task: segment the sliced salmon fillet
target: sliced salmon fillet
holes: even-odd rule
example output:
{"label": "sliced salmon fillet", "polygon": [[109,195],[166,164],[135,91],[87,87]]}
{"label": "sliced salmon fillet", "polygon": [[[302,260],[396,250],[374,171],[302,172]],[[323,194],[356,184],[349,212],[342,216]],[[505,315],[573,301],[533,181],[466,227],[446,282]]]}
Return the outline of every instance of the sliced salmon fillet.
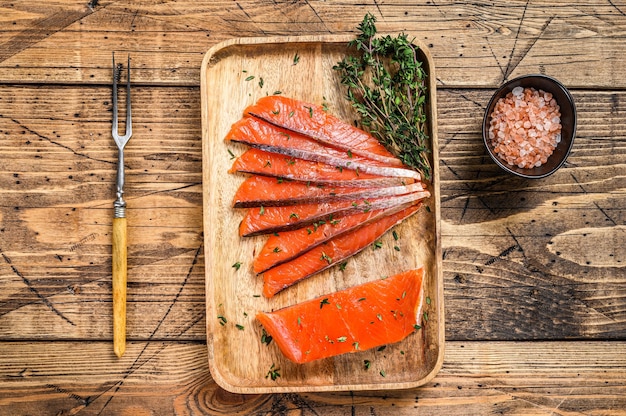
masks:
{"label": "sliced salmon fillet", "polygon": [[251,176],[242,183],[234,195],[233,206],[237,208],[296,205],[297,204],[326,202],[332,200],[355,200],[365,198],[376,198],[395,195],[401,195],[421,190],[423,189],[422,184],[418,182],[411,184],[386,187],[376,187],[370,188],[323,186],[261,176]]}
{"label": "sliced salmon fillet", "polygon": [[415,202],[430,196],[429,191],[419,191],[404,195],[371,199],[362,199],[326,202],[317,204],[300,204],[291,206],[263,207],[250,208],[246,213],[239,226],[239,236],[248,237],[263,234],[278,233],[304,227],[322,220],[328,221],[332,218],[338,218],[345,215],[382,209]]}
{"label": "sliced salmon fillet", "polygon": [[348,169],[342,169],[324,163],[301,159],[255,148],[251,148],[238,157],[230,168],[229,173],[235,172],[277,177],[303,182],[308,182],[333,186],[369,187],[382,186],[389,186],[413,183],[415,179],[407,178],[389,177],[371,174]]}
{"label": "sliced salmon fillet", "polygon": [[263,275],[264,286],[263,295],[269,298],[290,286],[300,281],[335,265],[356,254],[380,238],[384,233],[416,212],[420,206],[412,206],[392,215],[383,218],[371,224],[366,225],[348,233],[335,237],[292,260],[281,264],[267,271]]}
{"label": "sliced salmon fillet", "polygon": [[391,153],[374,137],[360,129],[353,126],[326,112],[321,106],[282,96],[275,95],[261,98],[254,104],[245,109],[244,113],[264,120],[268,122],[311,137],[318,141],[341,149],[395,166],[401,166],[402,162]]}
{"label": "sliced salmon fillet", "polygon": [[397,163],[392,163],[388,161],[378,161],[355,153],[350,150],[346,150],[322,144],[297,132],[281,128],[264,121],[251,117],[245,117],[232,125],[224,140],[241,143],[260,149],[312,161],[326,163],[339,169],[346,169],[383,176],[403,177],[420,179],[419,173],[407,168],[403,168],[399,159],[392,159]]}
{"label": "sliced salmon fillet", "polygon": [[347,233],[404,209],[411,205],[419,203],[417,201],[412,201],[407,203],[384,209],[358,213],[339,217],[333,217],[315,222],[309,226],[289,231],[274,234],[270,236],[253,262],[253,271],[258,274],[264,272],[273,267],[291,260],[333,238]]}
{"label": "sliced salmon fillet", "polygon": [[269,313],[259,312],[256,317],[286,357],[296,363],[303,363],[347,353],[353,353],[401,341],[414,332],[421,321],[421,312],[423,301],[423,267],[401,273],[384,279],[369,282]]}

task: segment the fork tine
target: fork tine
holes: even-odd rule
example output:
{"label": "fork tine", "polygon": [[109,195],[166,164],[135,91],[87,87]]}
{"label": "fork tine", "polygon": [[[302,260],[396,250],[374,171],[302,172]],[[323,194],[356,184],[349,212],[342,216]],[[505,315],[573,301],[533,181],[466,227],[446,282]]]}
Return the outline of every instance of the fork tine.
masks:
{"label": "fork tine", "polygon": [[115,62],[114,51],[112,54],[112,66],[113,76],[112,83],[113,81],[112,90],[113,111],[112,133],[113,137],[117,142],[118,130],[118,120],[117,89],[117,81],[118,75],[116,66]]}
{"label": "fork tine", "polygon": [[132,133],[132,127],[131,104],[131,88],[130,90],[131,76],[130,55],[128,55],[127,68],[127,87],[126,106],[127,110],[126,125],[126,131],[124,137],[125,140],[127,140],[131,137]]}

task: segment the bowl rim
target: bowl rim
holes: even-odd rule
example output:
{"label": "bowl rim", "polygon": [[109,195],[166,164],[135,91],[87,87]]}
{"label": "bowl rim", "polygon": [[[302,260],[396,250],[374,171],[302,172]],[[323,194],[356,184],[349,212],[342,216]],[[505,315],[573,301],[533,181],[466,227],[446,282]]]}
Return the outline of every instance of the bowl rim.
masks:
{"label": "bowl rim", "polygon": [[[517,176],[529,179],[541,179],[553,174],[563,165],[571,152],[576,134],[577,124],[577,112],[575,102],[570,92],[560,81],[553,77],[542,74],[528,74],[519,76],[504,83],[493,93],[485,108],[482,125],[482,133],[483,143],[491,159],[501,168],[507,172]],[[572,136],[564,156],[554,168],[549,171],[542,174],[537,174],[523,173],[512,169],[495,155],[488,143],[488,124],[491,114],[490,109],[495,100],[501,98],[502,92],[510,88],[511,84],[530,78],[542,78],[552,83],[564,93],[567,98],[567,104],[571,105],[572,113]],[[563,102],[558,105],[563,107]]]}

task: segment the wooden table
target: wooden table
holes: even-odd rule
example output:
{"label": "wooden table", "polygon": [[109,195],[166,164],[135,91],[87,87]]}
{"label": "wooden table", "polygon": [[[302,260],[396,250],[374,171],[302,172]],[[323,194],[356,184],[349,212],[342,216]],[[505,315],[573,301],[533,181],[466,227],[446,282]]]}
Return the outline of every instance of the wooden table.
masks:
{"label": "wooden table", "polygon": [[[498,2],[414,1],[161,1],[59,0],[24,2],[2,0],[0,12],[0,415],[120,414],[127,415],[200,414],[407,415],[512,414],[607,415],[626,414],[626,6],[623,0],[566,2],[509,0]],[[366,10],[376,15],[380,31],[409,31],[427,44],[437,69],[446,339],[444,366],[432,382],[413,390],[263,395],[238,395],[221,390],[211,378],[207,362],[202,213],[200,75],[202,57],[212,45],[233,37],[354,33]],[[504,81],[529,72],[557,76],[572,92],[578,108],[578,133],[572,153],[562,169],[544,180],[518,180],[502,173],[488,158],[481,144],[481,117],[491,93]],[[134,134],[127,148],[126,163],[129,232],[128,347],[122,359],[114,357],[111,340],[111,224],[117,154],[111,138],[111,52],[132,55]]]}

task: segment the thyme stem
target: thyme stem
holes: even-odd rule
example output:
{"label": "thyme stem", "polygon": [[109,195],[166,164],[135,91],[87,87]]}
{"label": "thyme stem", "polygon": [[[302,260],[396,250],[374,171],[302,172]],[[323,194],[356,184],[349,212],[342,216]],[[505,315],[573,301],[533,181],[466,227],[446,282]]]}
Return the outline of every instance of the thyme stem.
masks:
{"label": "thyme stem", "polygon": [[361,124],[387,148],[407,165],[421,172],[426,179],[430,179],[431,171],[426,123],[425,101],[427,97],[426,74],[418,57],[418,47],[408,40],[407,35],[403,33],[394,38],[390,36],[376,37],[375,17],[368,13],[358,27],[360,33],[348,45],[356,48],[356,54],[345,57],[333,67],[341,76],[341,83],[347,87],[346,97],[361,118]]}

